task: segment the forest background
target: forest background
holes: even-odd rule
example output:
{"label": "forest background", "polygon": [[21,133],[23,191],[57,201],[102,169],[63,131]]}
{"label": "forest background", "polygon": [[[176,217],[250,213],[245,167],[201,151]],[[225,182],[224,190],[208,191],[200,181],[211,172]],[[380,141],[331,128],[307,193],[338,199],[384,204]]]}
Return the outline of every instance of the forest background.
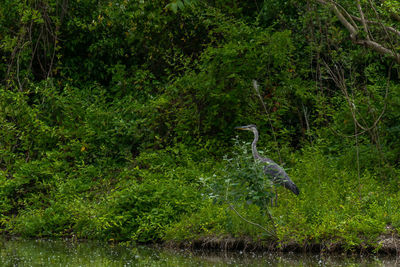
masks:
{"label": "forest background", "polygon": [[[256,0],[252,1],[218,0],[197,1],[181,0],[110,0],[2,0],[0,7],[0,197],[0,233],[28,237],[70,237],[131,242],[157,242],[192,243],[199,240],[223,239],[248,240],[261,244],[273,242],[279,247],[317,245],[324,249],[339,247],[344,249],[365,248],[381,249],[381,237],[397,235],[400,225],[399,161],[400,157],[400,109],[399,58],[400,2],[391,0],[327,1],[297,0]],[[298,197],[281,187],[275,188],[252,159],[250,149],[251,133],[235,131],[234,126],[256,124],[260,132],[259,151],[283,166],[301,191]],[[278,193],[277,205],[271,207],[270,200]],[[252,86],[252,80],[258,81],[259,91]]]}

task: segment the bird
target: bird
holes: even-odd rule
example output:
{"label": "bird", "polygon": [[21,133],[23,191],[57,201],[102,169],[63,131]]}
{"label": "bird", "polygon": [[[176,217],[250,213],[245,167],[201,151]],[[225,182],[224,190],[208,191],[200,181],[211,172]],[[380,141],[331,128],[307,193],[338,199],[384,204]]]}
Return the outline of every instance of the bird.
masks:
{"label": "bird", "polygon": [[299,195],[300,192],[298,188],[285,171],[284,169],[271,159],[263,157],[261,157],[257,150],[256,145],[258,141],[259,137],[258,131],[256,125],[250,123],[250,125],[234,127],[238,130],[243,130],[252,131],[254,134],[254,139],[251,145],[253,158],[258,161],[265,163],[263,170],[266,175],[272,178],[272,183],[281,185],[292,192],[296,195]]}

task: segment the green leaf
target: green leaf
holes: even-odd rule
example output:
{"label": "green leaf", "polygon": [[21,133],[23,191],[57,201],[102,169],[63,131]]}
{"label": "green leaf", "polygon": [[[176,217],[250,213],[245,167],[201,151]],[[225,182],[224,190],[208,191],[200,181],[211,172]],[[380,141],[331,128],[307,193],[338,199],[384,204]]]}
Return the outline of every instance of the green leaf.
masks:
{"label": "green leaf", "polygon": [[184,9],[184,3],[182,1],[178,1],[176,2],[179,9]]}
{"label": "green leaf", "polygon": [[168,4],[167,3],[166,8],[171,10],[175,13],[177,13],[178,6],[176,2],[173,2]]}

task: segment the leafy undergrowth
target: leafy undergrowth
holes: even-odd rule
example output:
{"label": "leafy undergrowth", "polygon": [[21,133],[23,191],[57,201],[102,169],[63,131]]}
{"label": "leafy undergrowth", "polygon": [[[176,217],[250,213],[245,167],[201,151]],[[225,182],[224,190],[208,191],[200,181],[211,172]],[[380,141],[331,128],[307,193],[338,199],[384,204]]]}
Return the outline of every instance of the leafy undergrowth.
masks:
{"label": "leafy undergrowth", "polygon": [[[222,240],[244,240],[258,244],[273,244],[277,248],[319,246],[324,249],[339,247],[345,250],[364,248],[380,250],[379,237],[386,234],[396,234],[400,227],[400,194],[395,189],[396,179],[391,180],[366,169],[358,174],[351,167],[353,163],[345,160],[347,155],[328,157],[324,155],[323,149],[311,147],[297,153],[285,153],[288,173],[300,189],[300,195],[296,196],[282,187],[278,187],[277,205],[271,206],[274,195],[269,180],[258,171],[259,164],[246,165],[246,160],[252,162],[251,154],[242,147],[219,163],[206,156],[208,152],[201,149],[193,153],[184,146],[177,146],[143,153],[124,167],[111,163],[105,168],[99,168],[94,164],[82,166],[63,165],[55,160],[59,154],[49,154],[46,160],[21,164],[13,179],[3,181],[1,193],[3,197],[1,223],[3,233],[28,237],[64,236],[115,241],[142,242],[195,243],[199,241]],[[31,179],[39,179],[36,184],[36,193],[30,193]],[[12,207],[19,207],[19,214],[13,215]],[[50,175],[56,169],[58,175]]]}
{"label": "leafy undergrowth", "polygon": [[[198,207],[200,202],[199,185],[193,181],[197,179],[200,170],[192,168],[187,164],[193,164],[192,160],[186,160],[177,150],[167,149],[158,153],[144,153],[133,162],[131,166],[123,169],[112,168],[99,170],[92,166],[87,166],[78,173],[70,174],[63,179],[48,185],[46,194],[27,194],[16,199],[21,205],[30,203],[31,205],[22,207],[19,213],[15,216],[4,213],[2,218],[3,232],[28,237],[57,236],[74,236],[78,238],[83,238],[121,241],[131,240],[139,242],[157,241],[164,235],[165,227],[176,220],[182,214],[194,211]],[[7,190],[2,191],[3,196],[11,195],[19,187],[14,183],[2,184]],[[45,166],[41,161],[42,172],[51,171],[51,166]],[[148,161],[153,162],[152,166],[146,166]],[[177,161],[175,157],[183,159]],[[169,162],[168,168],[164,165]]]}
{"label": "leafy undergrowth", "polygon": [[[400,144],[400,92],[397,66],[390,57],[385,57],[349,41],[347,29],[339,26],[335,13],[314,1],[176,1],[169,0],[135,1],[120,0],[108,1],[37,1],[5,0],[0,8],[1,61],[0,104],[0,233],[30,237],[71,237],[133,242],[217,240],[221,237],[271,242],[281,246],[319,244],[323,247],[339,245],[346,249],[361,247],[379,247],[376,241],[381,235],[396,234],[400,227],[399,158]],[[281,158],[288,173],[301,190],[298,197],[279,187],[278,205],[271,208],[275,190],[270,180],[262,174],[262,166],[254,163],[248,145],[238,150],[232,146],[235,126],[249,123],[258,125],[260,132],[259,148],[268,148],[267,154],[277,161]],[[365,9],[367,18],[380,14],[384,25],[394,25],[386,5]],[[343,1],[344,10],[354,11],[354,1]],[[370,32],[379,40],[390,40],[381,32]],[[253,79],[258,81],[259,87],[251,87]],[[182,3],[197,2],[191,6]]]}
{"label": "leafy undergrowth", "polygon": [[[381,176],[377,176],[367,171],[363,172],[360,176],[344,168],[338,168],[337,161],[323,156],[321,152],[315,149],[309,149],[300,156],[293,160],[294,164],[289,172],[292,178],[300,188],[301,192],[297,197],[290,192],[282,188],[278,188],[278,205],[267,208],[272,216],[273,224],[267,213],[254,204],[236,203],[236,212],[231,209],[228,204],[207,202],[196,212],[185,216],[178,222],[173,224],[167,229],[165,240],[173,240],[177,242],[191,242],[213,236],[226,236],[240,238],[250,237],[255,242],[261,241],[274,242],[277,247],[283,248],[289,246],[300,247],[304,248],[317,245],[322,249],[328,250],[339,247],[343,250],[362,249],[374,249],[379,250],[380,246],[378,239],[381,235],[397,233],[400,228],[400,215],[397,211],[400,207],[400,194],[383,185]],[[268,231],[275,231],[273,235]],[[260,224],[262,228],[253,223]]]}

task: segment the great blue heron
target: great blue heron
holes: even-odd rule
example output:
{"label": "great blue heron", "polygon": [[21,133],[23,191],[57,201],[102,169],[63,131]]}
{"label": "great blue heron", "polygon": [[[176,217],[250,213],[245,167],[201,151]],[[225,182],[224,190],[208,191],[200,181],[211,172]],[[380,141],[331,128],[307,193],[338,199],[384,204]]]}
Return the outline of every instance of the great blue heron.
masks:
{"label": "great blue heron", "polygon": [[254,132],[254,139],[251,146],[252,148],[252,153],[255,160],[265,163],[264,169],[264,173],[271,178],[274,184],[278,184],[282,185],[297,195],[299,194],[299,189],[289,177],[285,171],[285,170],[272,160],[268,158],[261,157],[258,152],[256,146],[259,136],[258,131],[256,125],[250,124],[252,125],[242,126],[237,127],[234,129],[241,130],[246,130]]}

